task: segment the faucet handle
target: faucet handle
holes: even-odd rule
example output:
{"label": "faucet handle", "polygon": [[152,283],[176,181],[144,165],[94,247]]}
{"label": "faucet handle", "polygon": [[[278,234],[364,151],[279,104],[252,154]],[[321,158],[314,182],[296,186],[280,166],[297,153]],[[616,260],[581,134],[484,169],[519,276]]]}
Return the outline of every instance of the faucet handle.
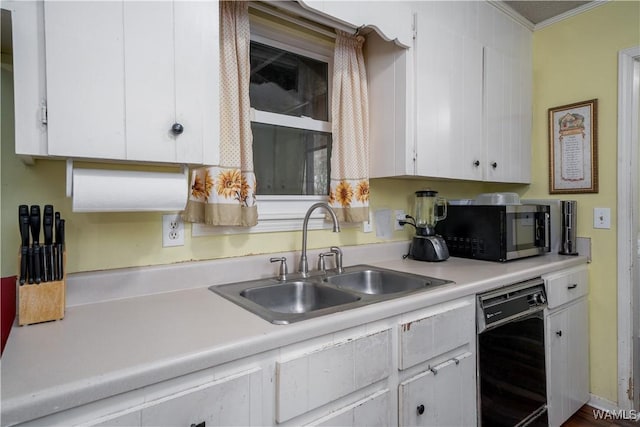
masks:
{"label": "faucet handle", "polygon": [[343,265],[343,254],[342,250],[338,247],[333,245],[330,249],[331,253],[335,254],[336,264],[336,269],[338,273],[342,273],[344,272]]}
{"label": "faucet handle", "polygon": [[326,273],[325,257],[334,256],[334,252],[327,252],[325,253],[321,253],[319,254],[318,263],[318,270]]}
{"label": "faucet handle", "polygon": [[280,262],[277,279],[280,281],[285,281],[288,273],[287,261],[286,257],[274,257],[269,259],[271,263]]}

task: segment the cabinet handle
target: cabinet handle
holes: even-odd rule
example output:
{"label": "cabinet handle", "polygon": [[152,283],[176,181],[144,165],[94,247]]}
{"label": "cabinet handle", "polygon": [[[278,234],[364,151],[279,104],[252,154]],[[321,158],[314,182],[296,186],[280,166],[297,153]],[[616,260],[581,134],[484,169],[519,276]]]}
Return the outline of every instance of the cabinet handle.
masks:
{"label": "cabinet handle", "polygon": [[205,427],[206,425],[205,426],[205,421],[200,422],[202,423],[195,424],[193,423],[189,426],[192,427]]}
{"label": "cabinet handle", "polygon": [[424,405],[422,404],[417,406],[417,413],[418,415],[422,415],[424,413],[425,409]]}
{"label": "cabinet handle", "polygon": [[579,285],[575,284],[571,284],[573,285],[570,285],[566,288],[569,289],[574,289]]}
{"label": "cabinet handle", "polygon": [[[183,133],[184,132],[184,128],[182,124],[178,123],[174,123],[171,128],[172,133],[175,135],[179,135]],[[199,425],[195,427],[200,427]]]}
{"label": "cabinet handle", "polygon": [[491,165],[493,169],[496,169],[498,165],[497,166],[497,162],[492,162]]}
{"label": "cabinet handle", "polygon": [[475,160],[473,163],[473,164],[475,167],[479,167],[480,163],[480,161],[479,160]]}
{"label": "cabinet handle", "polygon": [[560,330],[561,331],[557,331],[556,334],[559,338],[560,337],[562,336],[562,331]]}

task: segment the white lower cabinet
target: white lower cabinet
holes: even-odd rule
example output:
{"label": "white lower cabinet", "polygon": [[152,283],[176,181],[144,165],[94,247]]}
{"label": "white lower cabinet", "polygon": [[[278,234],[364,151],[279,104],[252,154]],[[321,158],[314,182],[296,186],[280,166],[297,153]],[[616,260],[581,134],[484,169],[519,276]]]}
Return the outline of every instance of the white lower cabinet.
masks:
{"label": "white lower cabinet", "polygon": [[403,317],[399,330],[399,357],[400,383],[398,387],[398,425],[403,426],[475,426],[477,421],[476,342],[475,313],[475,297],[470,297],[441,304]]}
{"label": "white lower cabinet", "polygon": [[[471,296],[320,336],[214,367],[103,399],[28,422],[24,425],[157,426],[196,426],[204,422],[207,427],[240,425],[245,426],[380,426],[399,425],[463,426],[476,424],[475,297]],[[424,405],[424,412],[418,415],[417,408]]]}
{"label": "white lower cabinet", "polygon": [[588,307],[587,292],[588,286],[586,265],[544,277],[550,307],[556,307],[548,310],[545,316],[546,362],[548,414],[550,427],[559,426],[589,401],[589,350]]}
{"label": "white lower cabinet", "polygon": [[399,384],[399,426],[471,426],[476,425],[476,366],[474,354],[467,352],[437,365]]}

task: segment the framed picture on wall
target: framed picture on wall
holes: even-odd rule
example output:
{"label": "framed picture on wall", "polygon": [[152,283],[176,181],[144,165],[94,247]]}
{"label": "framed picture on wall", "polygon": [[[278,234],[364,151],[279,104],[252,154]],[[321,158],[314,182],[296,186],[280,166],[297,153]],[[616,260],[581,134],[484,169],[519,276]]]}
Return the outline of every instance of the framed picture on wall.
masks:
{"label": "framed picture on wall", "polygon": [[597,140],[597,98],[586,101],[552,108],[548,109],[550,166],[549,173],[549,190],[550,194],[575,193],[598,193]]}

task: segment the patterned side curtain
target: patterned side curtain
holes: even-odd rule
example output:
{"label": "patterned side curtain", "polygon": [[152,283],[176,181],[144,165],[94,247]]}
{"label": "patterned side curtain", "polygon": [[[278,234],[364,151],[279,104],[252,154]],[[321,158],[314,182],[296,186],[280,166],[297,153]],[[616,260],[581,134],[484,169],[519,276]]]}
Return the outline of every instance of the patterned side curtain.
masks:
{"label": "patterned side curtain", "polygon": [[368,220],[369,194],[369,121],[367,81],[362,48],[365,38],[337,30],[337,34],[334,55],[333,97],[332,102],[332,149],[329,203],[341,222],[360,222]]}
{"label": "patterned side curtain", "polygon": [[200,168],[192,171],[190,196],[182,216],[185,221],[201,223],[218,226],[253,226],[257,224],[256,187],[256,180],[253,168],[253,157],[249,91],[250,77],[250,28],[247,1],[220,1],[220,165]]}

